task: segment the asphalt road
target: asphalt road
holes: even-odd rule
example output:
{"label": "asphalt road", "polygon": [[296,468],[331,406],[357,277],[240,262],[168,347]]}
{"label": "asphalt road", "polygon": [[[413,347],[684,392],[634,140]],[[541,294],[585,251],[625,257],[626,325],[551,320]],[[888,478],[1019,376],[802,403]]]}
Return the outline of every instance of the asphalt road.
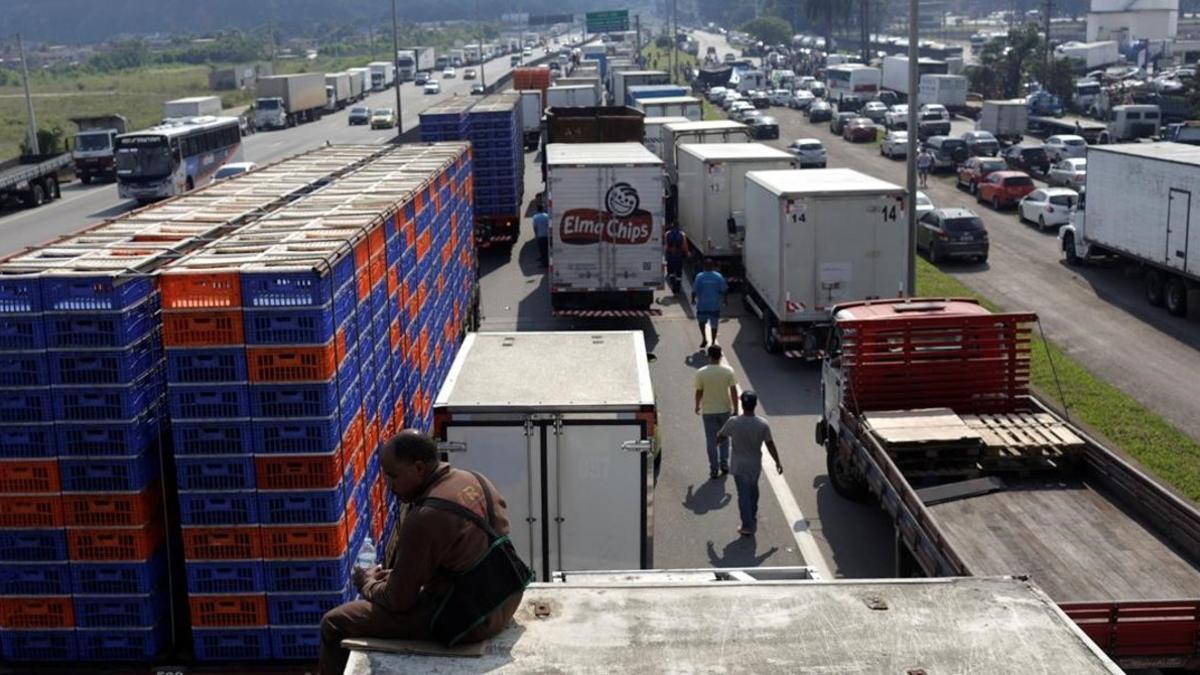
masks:
{"label": "asphalt road", "polygon": [[[1131,278],[1120,266],[1069,267],[1064,262],[1053,227],[1041,232],[1034,226],[1019,223],[1012,209],[997,212],[976,203],[973,197],[955,187],[953,173],[931,177],[927,194],[938,207],[963,207],[972,209],[985,221],[992,246],[987,264],[943,264],[941,269],[1008,309],[1036,311],[1047,337],[1080,363],[1196,439],[1200,439],[1200,389],[1191,378],[1180,374],[1200,372],[1200,293],[1192,293],[1189,319],[1178,319],[1144,301],[1140,279]],[[830,133],[826,123],[809,124],[801,112],[772,107],[769,114],[778,119],[782,138],[769,144],[783,147],[798,137],[816,137],[826,145],[829,167],[847,167],[904,186],[905,162],[881,157],[875,144],[851,144]],[[712,43],[721,54],[729,48],[719,35],[696,32],[702,50]],[[973,128],[971,120],[955,120],[954,135]]]}

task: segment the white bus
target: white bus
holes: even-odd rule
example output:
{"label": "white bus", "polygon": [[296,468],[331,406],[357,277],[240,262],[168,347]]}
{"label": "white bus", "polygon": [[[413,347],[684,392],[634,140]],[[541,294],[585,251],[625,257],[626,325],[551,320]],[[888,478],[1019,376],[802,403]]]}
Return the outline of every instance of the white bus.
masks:
{"label": "white bus", "polygon": [[826,68],[825,72],[827,83],[827,101],[836,102],[845,96],[855,95],[864,100],[872,98],[879,91],[881,80],[881,72],[878,68],[857,64],[842,64]]}
{"label": "white bus", "polygon": [[145,203],[183,193],[211,182],[213,174],[224,164],[243,160],[243,150],[238,119],[230,117],[199,117],[179,120],[116,137],[115,159],[119,196]]}

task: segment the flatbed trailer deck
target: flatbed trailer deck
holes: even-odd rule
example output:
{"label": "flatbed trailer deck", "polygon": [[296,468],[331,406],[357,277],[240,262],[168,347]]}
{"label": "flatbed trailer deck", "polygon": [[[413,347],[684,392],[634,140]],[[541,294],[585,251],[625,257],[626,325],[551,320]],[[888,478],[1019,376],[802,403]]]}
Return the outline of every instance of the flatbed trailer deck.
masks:
{"label": "flatbed trailer deck", "polygon": [[73,161],[70,153],[42,155],[28,155],[0,163],[0,207],[10,201],[15,201],[26,207],[36,207],[61,196],[60,183],[67,178],[67,170]]}
{"label": "flatbed trailer deck", "polygon": [[[1058,118],[1051,116],[1036,116],[1030,115],[1028,119],[1028,130],[1032,135],[1047,136],[1058,134],[1074,134],[1082,136],[1090,145],[1100,142],[1101,134],[1107,130],[1107,126],[1103,123],[1076,115],[1066,115]],[[1078,122],[1079,128],[1075,128]]]}

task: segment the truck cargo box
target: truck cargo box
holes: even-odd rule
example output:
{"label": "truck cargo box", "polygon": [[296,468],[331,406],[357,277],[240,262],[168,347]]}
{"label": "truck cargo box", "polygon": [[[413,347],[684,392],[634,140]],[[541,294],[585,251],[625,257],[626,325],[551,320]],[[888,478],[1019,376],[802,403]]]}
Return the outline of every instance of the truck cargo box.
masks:
{"label": "truck cargo box", "polygon": [[684,117],[692,121],[703,121],[703,108],[700,99],[689,96],[672,96],[659,98],[637,99],[637,106],[643,110],[648,117],[658,117],[677,116]]}
{"label": "truck cargo box", "polygon": [[688,90],[681,86],[669,84],[662,84],[660,85],[642,85],[626,87],[626,97],[624,103],[629,106],[638,106],[638,99],[644,99],[671,97],[682,97],[688,95]]}
{"label": "truck cargo box", "polygon": [[631,142],[642,143],[644,136],[644,113],[638,109],[625,106],[605,106],[590,108],[549,108],[546,112],[546,143],[608,143]]}
{"label": "truck cargo box", "polygon": [[677,148],[684,143],[742,143],[751,141],[750,131],[746,125],[729,120],[714,120],[707,121],[666,124],[659,133],[662,144],[662,154],[669,183],[674,186],[677,181],[676,168]]}
{"label": "truck cargo box", "polygon": [[648,117],[644,121],[645,128],[643,144],[649,149],[662,159],[662,130],[665,125],[673,123],[685,123],[690,121],[686,117],[676,116]]}
{"label": "truck cargo box", "polygon": [[220,96],[198,96],[171,100],[163,103],[163,119],[211,116],[216,116],[221,114],[223,107]]}
{"label": "truck cargo box", "polygon": [[595,107],[600,103],[595,86],[588,84],[579,85],[557,85],[547,88],[547,107]]}

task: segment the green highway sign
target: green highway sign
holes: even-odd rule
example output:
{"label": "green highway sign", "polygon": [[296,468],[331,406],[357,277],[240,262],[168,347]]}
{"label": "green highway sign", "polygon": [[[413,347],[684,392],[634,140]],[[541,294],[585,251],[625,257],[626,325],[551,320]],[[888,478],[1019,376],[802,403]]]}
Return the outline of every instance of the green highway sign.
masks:
{"label": "green highway sign", "polygon": [[600,33],[624,31],[629,30],[629,17],[628,10],[617,10],[613,11],[593,12],[586,13],[586,32],[591,33]]}

